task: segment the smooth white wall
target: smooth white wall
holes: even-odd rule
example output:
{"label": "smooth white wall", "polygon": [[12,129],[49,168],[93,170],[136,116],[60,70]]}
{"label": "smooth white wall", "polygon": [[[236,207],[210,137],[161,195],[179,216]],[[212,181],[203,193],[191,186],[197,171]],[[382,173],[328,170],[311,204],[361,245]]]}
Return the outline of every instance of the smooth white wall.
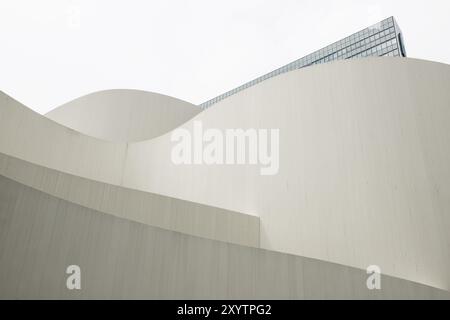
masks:
{"label": "smooth white wall", "polygon": [[64,127],[29,110],[5,95],[1,95],[0,122],[0,152],[37,164],[87,178],[259,216],[261,220],[261,244],[263,248],[335,262],[364,269],[371,264],[379,265],[383,273],[446,289],[450,288],[450,243],[448,231],[450,227],[450,130],[450,66],[418,60],[389,58],[370,58],[337,62],[294,71],[268,80],[223,101],[192,119],[183,127],[190,128],[194,120],[202,120],[205,128],[280,128],[280,170],[277,176],[260,176],[257,166],[175,166],[170,159],[172,145],[170,133],[148,141],[128,144],[110,143],[89,137]]}
{"label": "smooth white wall", "polygon": [[57,108],[46,114],[47,117],[65,126],[87,135],[108,141],[121,142],[127,142],[147,140],[156,137],[174,129],[199,113],[201,109],[197,106],[178,99],[156,93],[134,90],[117,89],[95,92],[69,102]]}
{"label": "smooth white wall", "polygon": [[259,176],[259,167],[235,166],[175,166],[170,160],[170,134],[148,141],[129,145],[123,185],[260,216],[261,220],[261,247],[269,249],[336,262],[361,268],[377,263],[382,272],[446,289],[450,287],[449,233],[450,225],[450,130],[450,69],[448,65],[410,59],[388,58],[371,58],[351,61],[337,62],[294,71],[271,79],[229,98],[200,114],[183,127],[190,129],[194,120],[202,120],[204,128],[280,128],[280,172],[274,176]]}
{"label": "smooth white wall", "polygon": [[29,162],[75,175],[103,182],[114,184],[120,184],[122,179],[122,173],[126,150],[126,144],[109,142],[84,135],[72,129],[63,126],[43,116],[32,111],[4,93],[0,92],[0,152]]}

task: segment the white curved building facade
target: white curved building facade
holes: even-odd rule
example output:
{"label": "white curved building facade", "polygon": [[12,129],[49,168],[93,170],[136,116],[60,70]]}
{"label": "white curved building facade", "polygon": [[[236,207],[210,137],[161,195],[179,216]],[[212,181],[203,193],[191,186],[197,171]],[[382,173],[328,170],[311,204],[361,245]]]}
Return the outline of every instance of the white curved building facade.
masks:
{"label": "white curved building facade", "polygon": [[[4,298],[286,298],[450,298],[450,143],[450,69],[448,65],[418,60],[381,57],[334,62],[284,73],[240,91],[199,113],[195,106],[172,98],[148,93],[124,91],[102,92],[80,98],[48,114],[48,118],[37,114],[4,94],[0,98],[0,192],[1,200],[0,283],[0,296]],[[171,138],[174,131],[181,128],[192,132],[195,122],[201,122],[204,129],[226,130],[232,128],[279,129],[279,169],[276,175],[263,176],[255,165],[176,165],[171,157],[174,144]],[[84,287],[76,292],[65,289],[65,267],[72,264],[80,265]],[[382,290],[368,290],[366,268],[371,265],[378,265],[382,272]],[[130,100],[124,109],[114,102]],[[91,118],[89,109],[98,116]]]}
{"label": "white curved building facade", "polygon": [[99,139],[116,142],[133,142],[147,140],[168,132],[190,119],[200,112],[200,108],[187,102],[163,95],[144,91],[116,89],[97,92],[92,93],[69,102],[47,113],[46,117],[54,121],[79,132]]}

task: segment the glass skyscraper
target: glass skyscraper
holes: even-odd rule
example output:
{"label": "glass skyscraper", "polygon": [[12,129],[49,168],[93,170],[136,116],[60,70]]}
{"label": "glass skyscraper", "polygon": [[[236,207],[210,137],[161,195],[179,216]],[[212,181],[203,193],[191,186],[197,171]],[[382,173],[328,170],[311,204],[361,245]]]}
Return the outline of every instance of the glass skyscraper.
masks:
{"label": "glass skyscraper", "polygon": [[255,79],[201,104],[200,107],[205,109],[222,100],[238,92],[254,85],[267,79],[289,71],[317,64],[325,63],[335,60],[358,58],[373,56],[393,56],[406,57],[406,53],[400,28],[392,16],[384,20],[323,48],[292,62],[269,73]]}

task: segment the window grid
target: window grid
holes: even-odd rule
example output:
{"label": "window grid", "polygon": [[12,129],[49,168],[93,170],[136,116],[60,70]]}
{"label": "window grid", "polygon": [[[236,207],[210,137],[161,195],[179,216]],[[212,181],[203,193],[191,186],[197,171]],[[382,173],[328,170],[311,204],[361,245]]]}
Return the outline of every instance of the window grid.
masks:
{"label": "window grid", "polygon": [[390,17],[372,26],[362,30],[330,45],[301,58],[273,71],[255,79],[201,104],[200,107],[205,109],[221,100],[226,98],[265,80],[283,73],[308,66],[325,63],[330,61],[375,56],[389,56],[396,57],[401,56],[397,37],[397,33],[393,17]]}

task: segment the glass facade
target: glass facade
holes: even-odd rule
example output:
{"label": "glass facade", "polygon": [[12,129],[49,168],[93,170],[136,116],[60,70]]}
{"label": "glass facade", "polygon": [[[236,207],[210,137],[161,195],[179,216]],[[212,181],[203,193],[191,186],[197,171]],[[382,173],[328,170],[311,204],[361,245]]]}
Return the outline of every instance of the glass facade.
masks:
{"label": "glass facade", "polygon": [[335,60],[337,60],[377,56],[406,57],[406,52],[404,47],[402,34],[393,16],[362,30],[319,50],[253,80],[223,94],[205,102],[200,105],[201,108],[205,109],[222,100],[238,92],[254,85],[267,79],[289,71],[317,64],[325,63]]}

